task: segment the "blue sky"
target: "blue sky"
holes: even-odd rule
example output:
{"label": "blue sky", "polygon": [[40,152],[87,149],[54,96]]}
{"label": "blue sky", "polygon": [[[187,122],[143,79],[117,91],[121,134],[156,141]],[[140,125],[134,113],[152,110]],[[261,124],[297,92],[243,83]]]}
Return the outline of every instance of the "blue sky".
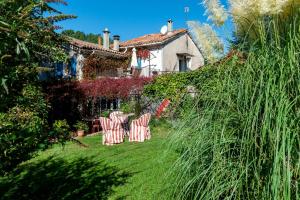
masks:
{"label": "blue sky", "polygon": [[[86,33],[93,33],[102,34],[103,29],[107,27],[111,32],[112,35],[117,34],[121,36],[121,40],[126,40],[147,34],[159,32],[161,27],[167,23],[166,21],[170,18],[174,20],[174,28],[186,28],[186,20],[196,20],[202,22],[207,22],[207,18],[204,14],[204,10],[203,6],[199,4],[200,0],[113,0],[67,0],[69,4],[68,6],[54,6],[66,14],[73,14],[77,16],[77,19],[66,21],[60,24],[65,29],[70,29],[82,31]],[[218,34],[225,40],[231,37],[232,31],[232,25],[229,21],[224,28],[217,30]],[[184,7],[189,7],[190,11],[187,16],[184,12]]]}

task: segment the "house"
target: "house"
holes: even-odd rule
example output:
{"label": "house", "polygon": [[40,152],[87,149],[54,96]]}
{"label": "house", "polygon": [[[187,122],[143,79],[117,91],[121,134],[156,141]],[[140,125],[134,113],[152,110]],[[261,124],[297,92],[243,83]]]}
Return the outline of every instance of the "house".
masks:
{"label": "house", "polygon": [[123,72],[127,70],[129,65],[130,57],[129,53],[120,52],[119,46],[120,40],[120,36],[117,35],[113,36],[114,42],[113,48],[110,50],[110,33],[108,29],[103,30],[103,46],[99,36],[98,44],[87,42],[72,38],[69,39],[69,45],[67,49],[69,53],[70,59],[70,67],[71,75],[76,77],[79,80],[86,78],[96,79],[104,76],[117,77],[122,76]]}
{"label": "house", "polygon": [[111,49],[110,46],[110,33],[108,29],[103,30],[103,46],[101,43],[101,39],[99,36],[98,44],[96,44],[69,37],[67,38],[68,42],[64,47],[69,56],[68,62],[62,63],[55,63],[55,67],[54,74],[47,75],[43,77],[52,77],[66,79],[74,79],[78,80],[89,79],[95,79],[108,76],[111,77],[119,77],[124,75],[128,68],[131,55],[125,52],[120,52],[119,43],[120,45],[120,36],[117,35],[113,36],[114,43]]}
{"label": "house", "polygon": [[[115,109],[119,108],[120,100],[114,97],[105,97],[100,95],[98,96],[86,93],[83,91],[85,86],[89,85],[90,91],[96,89],[101,77],[120,77],[124,75],[129,66],[131,55],[125,52],[120,52],[119,46],[120,36],[113,36],[113,45],[110,49],[110,38],[108,29],[105,29],[103,33],[103,45],[102,45],[100,36],[97,44],[84,41],[69,37],[67,39],[68,42],[63,46],[67,53],[69,58],[67,62],[63,63],[55,63],[55,69],[48,75],[50,76],[43,78],[50,81],[45,83],[45,87],[49,94],[52,107],[51,114],[55,118],[65,118],[70,121],[74,120],[74,116],[78,116],[80,112],[80,118],[92,118],[104,110],[111,109]],[[90,101],[92,97],[94,101]],[[104,81],[108,82],[107,80],[103,79]]]}
{"label": "house", "polygon": [[155,74],[159,74],[173,72],[179,72],[193,70],[197,69],[204,65],[204,58],[200,50],[195,43],[192,38],[188,31],[184,29],[173,30],[173,21],[168,19],[167,31],[164,32],[163,30],[159,33],[145,35],[137,38],[120,43],[120,49],[124,51],[132,51],[137,53],[138,60],[138,64],[137,68],[141,69],[141,76],[151,76]]}

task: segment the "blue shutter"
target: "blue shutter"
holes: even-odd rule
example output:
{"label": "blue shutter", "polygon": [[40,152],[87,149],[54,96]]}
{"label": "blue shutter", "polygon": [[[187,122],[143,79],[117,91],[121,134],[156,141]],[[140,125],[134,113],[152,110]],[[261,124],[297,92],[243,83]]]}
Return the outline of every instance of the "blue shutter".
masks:
{"label": "blue shutter", "polygon": [[63,76],[64,65],[63,62],[60,62],[56,63],[56,66],[55,77],[62,78]]}
{"label": "blue shutter", "polygon": [[71,74],[72,76],[76,76],[76,72],[77,60],[75,56],[74,55],[71,59]]}

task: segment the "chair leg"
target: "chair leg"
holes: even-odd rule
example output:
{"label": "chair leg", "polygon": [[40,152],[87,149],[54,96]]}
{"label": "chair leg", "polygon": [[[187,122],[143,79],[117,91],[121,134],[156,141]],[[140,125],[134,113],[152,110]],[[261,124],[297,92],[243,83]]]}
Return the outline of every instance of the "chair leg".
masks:
{"label": "chair leg", "polygon": [[102,141],[103,146],[106,142],[105,140],[106,140],[105,132],[104,134],[103,132]]}

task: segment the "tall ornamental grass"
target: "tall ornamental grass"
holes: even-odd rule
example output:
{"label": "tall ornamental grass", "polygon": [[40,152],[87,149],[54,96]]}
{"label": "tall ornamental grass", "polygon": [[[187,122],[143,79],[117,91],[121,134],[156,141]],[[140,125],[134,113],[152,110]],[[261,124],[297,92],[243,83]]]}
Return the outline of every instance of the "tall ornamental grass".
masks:
{"label": "tall ornamental grass", "polygon": [[173,189],[170,198],[175,199],[274,199],[300,199],[300,69],[299,65],[300,59],[300,26],[299,11],[288,17],[262,18],[259,24],[257,39],[245,48],[239,43],[245,54],[245,60],[234,57],[230,60],[222,64],[204,68],[203,73],[199,78],[200,84],[200,93],[194,107],[186,111],[187,115],[177,126],[177,131],[172,134],[170,148],[179,152],[180,157],[174,165],[171,175],[177,179],[171,183]]}

